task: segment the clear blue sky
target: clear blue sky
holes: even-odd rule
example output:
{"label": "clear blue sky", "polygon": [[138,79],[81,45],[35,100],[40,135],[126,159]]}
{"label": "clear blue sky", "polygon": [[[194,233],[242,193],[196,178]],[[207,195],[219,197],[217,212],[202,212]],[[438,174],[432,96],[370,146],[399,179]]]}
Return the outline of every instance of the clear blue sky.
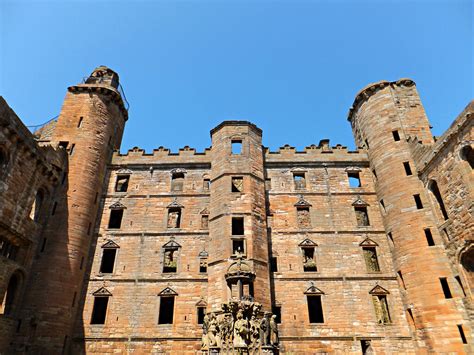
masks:
{"label": "clear blue sky", "polygon": [[354,147],[347,112],[357,92],[371,82],[409,77],[415,80],[436,136],[440,135],[473,97],[473,2],[464,0],[376,1],[204,1],[42,1],[0,0],[0,93],[27,125],[39,124],[58,114],[68,86],[78,83],[98,65],[106,65],[118,72],[131,108],[121,151],[138,145],[148,151],[162,145],[175,151],[186,145],[202,150],[210,145],[209,130],[223,120],[240,119],[252,121],[264,130],[264,144],[274,150],[287,143],[301,149],[324,138],[330,138],[332,142]]}

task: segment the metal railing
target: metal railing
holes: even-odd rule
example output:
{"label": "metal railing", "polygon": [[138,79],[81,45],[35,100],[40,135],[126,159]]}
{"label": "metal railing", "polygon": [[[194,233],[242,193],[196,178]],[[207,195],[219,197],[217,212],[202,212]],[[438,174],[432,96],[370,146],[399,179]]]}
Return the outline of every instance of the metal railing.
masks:
{"label": "metal railing", "polygon": [[37,125],[27,125],[26,127],[33,133],[37,131],[47,125],[51,122],[55,120],[60,116],[58,115],[56,115],[56,116],[41,124]]}
{"label": "metal railing", "polygon": [[[104,80],[102,77],[83,77],[82,84],[101,84]],[[128,112],[130,105],[126,98],[124,90],[121,84],[119,83],[118,82],[118,87],[116,88],[117,90],[120,94],[124,103],[125,108]]]}

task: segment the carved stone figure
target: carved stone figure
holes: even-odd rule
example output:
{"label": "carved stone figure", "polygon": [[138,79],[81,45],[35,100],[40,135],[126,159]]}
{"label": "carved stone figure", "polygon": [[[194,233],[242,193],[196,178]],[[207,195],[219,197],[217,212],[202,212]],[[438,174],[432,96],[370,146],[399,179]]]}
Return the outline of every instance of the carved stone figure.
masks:
{"label": "carved stone figure", "polygon": [[237,314],[237,320],[235,321],[234,328],[234,347],[246,347],[247,345],[246,340],[248,336],[249,330],[248,320],[244,319],[242,311],[239,310]]}
{"label": "carved stone figure", "polygon": [[250,321],[250,342],[252,349],[257,350],[259,346],[260,334],[260,321],[255,314],[253,314]]}
{"label": "carved stone figure", "polygon": [[267,313],[266,312],[260,323],[260,342],[262,346],[266,346],[269,345],[270,327],[269,319],[269,314]]}
{"label": "carved stone figure", "polygon": [[222,315],[219,324],[220,335],[221,341],[223,347],[229,347],[229,349],[232,345],[232,341],[233,323],[232,315],[229,313],[225,313],[227,314]]}
{"label": "carved stone figure", "polygon": [[271,319],[270,320],[270,328],[271,332],[270,341],[271,345],[277,345],[279,341],[278,336],[278,328],[276,320],[276,315],[272,315]]}
{"label": "carved stone figure", "polygon": [[205,315],[203,320],[202,329],[203,329],[202,342],[201,349],[206,350],[208,349],[208,340],[209,322],[209,317],[206,315]]}

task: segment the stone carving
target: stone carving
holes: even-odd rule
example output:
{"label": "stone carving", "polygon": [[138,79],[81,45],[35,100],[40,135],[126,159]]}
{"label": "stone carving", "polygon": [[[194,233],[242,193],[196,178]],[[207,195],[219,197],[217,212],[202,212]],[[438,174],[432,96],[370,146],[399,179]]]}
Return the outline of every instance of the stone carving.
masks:
{"label": "stone carving", "polygon": [[234,328],[234,338],[233,343],[234,347],[238,347],[238,348],[247,346],[247,339],[249,331],[249,327],[248,320],[244,319],[242,311],[238,311],[237,316],[237,320],[235,321]]}
{"label": "stone carving", "polygon": [[269,345],[270,328],[269,315],[266,311],[265,314],[261,321],[260,326],[260,341],[262,346],[266,346]]}
{"label": "stone carving", "polygon": [[279,341],[278,332],[278,328],[276,320],[276,315],[272,315],[270,319],[270,332],[271,330],[270,341],[271,345],[278,345]]}

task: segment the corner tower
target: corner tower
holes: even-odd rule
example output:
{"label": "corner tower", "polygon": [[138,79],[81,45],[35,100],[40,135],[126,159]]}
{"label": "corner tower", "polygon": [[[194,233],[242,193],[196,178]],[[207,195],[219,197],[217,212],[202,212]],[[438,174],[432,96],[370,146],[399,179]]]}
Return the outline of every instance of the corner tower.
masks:
{"label": "corner tower", "polygon": [[[445,252],[442,246],[441,239],[425,188],[418,177],[407,139],[416,136],[423,145],[433,145],[433,138],[430,132],[430,127],[414,83],[411,79],[404,79],[394,82],[384,81],[370,85],[359,92],[349,113],[349,118],[357,145],[367,149],[377,195],[381,208],[384,223],[392,249],[393,260],[397,273],[407,316],[411,321],[413,333],[420,351],[426,350],[441,353],[461,353],[468,352],[461,339],[458,326],[467,323],[467,315],[456,299],[456,281]],[[432,236],[439,246],[431,247],[427,241]]]}
{"label": "corner tower", "polygon": [[25,344],[30,351],[37,353],[57,353],[66,352],[70,345],[73,326],[80,301],[84,274],[87,268],[90,244],[96,237],[94,231],[97,217],[100,198],[103,191],[107,165],[110,161],[113,150],[119,148],[125,124],[128,117],[126,104],[120,90],[118,74],[106,67],[100,66],[81,84],[69,87],[50,143],[54,148],[66,150],[68,157],[68,172],[62,178],[62,183],[55,194],[54,206],[45,229],[41,250],[38,250],[29,287],[23,309],[24,324],[18,337],[17,344]]}

